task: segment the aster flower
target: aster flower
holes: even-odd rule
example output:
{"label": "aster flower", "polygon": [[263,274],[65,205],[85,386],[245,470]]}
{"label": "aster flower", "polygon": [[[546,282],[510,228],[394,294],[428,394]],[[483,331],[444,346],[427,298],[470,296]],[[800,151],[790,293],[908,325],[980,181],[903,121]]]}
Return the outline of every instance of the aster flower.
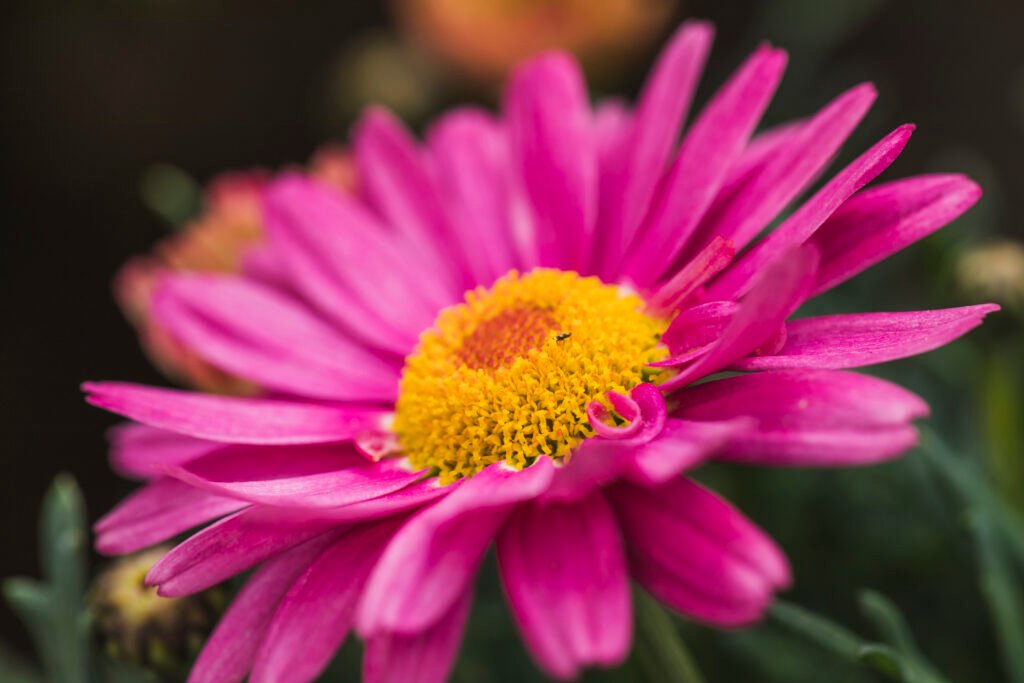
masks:
{"label": "aster flower", "polygon": [[167,332],[217,367],[263,388],[259,398],[235,398],[117,383],[87,383],[89,402],[134,420],[113,432],[113,464],[145,485],[97,523],[97,547],[104,553],[128,552],[208,524],[158,561],[146,579],[165,596],[189,595],[256,566],[197,660],[191,681],[307,681],[320,672],[353,628],[365,641],[366,681],[442,681],[452,666],[469,609],[475,572],[493,542],[512,614],[537,665],[555,678],[572,679],[585,665],[614,666],[628,654],[631,636],[630,579],[677,612],[709,624],[732,627],[754,622],[792,578],[785,556],[769,537],[729,504],[686,476],[708,458],[766,466],[850,466],[892,459],[916,443],[913,421],[929,412],[921,398],[884,380],[846,371],[931,350],[974,328],[994,306],[900,313],[859,313],[789,320],[800,305],[955,219],[978,199],[979,187],[961,175],[927,175],[862,188],[894,161],[912,132],[901,125],[833,176],[765,236],[759,234],[808,188],[869,108],[876,94],[869,84],[850,89],[808,118],[752,135],[783,73],[785,53],[767,45],[756,50],[678,136],[712,39],[709,25],[693,22],[680,28],[659,59],[634,108],[614,100],[591,108],[577,64],[560,53],[543,54],[520,67],[511,78],[500,115],[464,108],[443,115],[419,145],[386,111],[368,111],[352,135],[359,193],[340,192],[295,172],[276,178],[263,189],[262,214],[268,237],[260,261],[278,276],[166,273],[156,285],[152,313]]}

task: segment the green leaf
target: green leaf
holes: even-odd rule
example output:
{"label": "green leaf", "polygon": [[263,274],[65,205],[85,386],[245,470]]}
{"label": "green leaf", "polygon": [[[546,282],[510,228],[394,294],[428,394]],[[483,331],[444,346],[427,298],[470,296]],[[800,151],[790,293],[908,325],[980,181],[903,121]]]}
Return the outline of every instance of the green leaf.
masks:
{"label": "green leaf", "polygon": [[770,613],[773,618],[785,626],[839,656],[850,661],[858,661],[861,647],[864,643],[860,637],[837,624],[800,607],[782,600],[776,600]]}
{"label": "green leaf", "polygon": [[634,655],[647,680],[659,683],[705,683],[691,655],[680,638],[675,624],[670,616],[656,600],[638,588],[634,593],[634,603],[636,618],[636,645]]}
{"label": "green leaf", "polygon": [[966,461],[956,456],[939,436],[932,430],[926,427],[921,427],[922,443],[922,452],[930,463],[950,484],[970,506],[985,511],[991,518],[992,522],[999,530],[1008,548],[1016,556],[1017,562],[1024,566],[1024,519],[997,495],[978,472]]}
{"label": "green leaf", "polygon": [[860,595],[860,607],[865,616],[874,626],[887,645],[895,649],[912,664],[912,670],[904,673],[905,680],[940,681],[941,675],[919,650],[903,615],[895,604],[882,594],[872,590],[863,590]]}
{"label": "green leaf", "polygon": [[873,624],[884,641],[897,650],[906,654],[917,654],[917,647],[902,615],[894,604],[882,594],[871,590],[865,590],[860,593],[859,600],[861,611]]}
{"label": "green leaf", "polygon": [[911,681],[915,679],[906,670],[905,665],[896,651],[889,646],[877,644],[868,644],[860,647],[857,656],[860,661],[891,679],[897,681]]}
{"label": "green leaf", "polygon": [[975,511],[969,516],[976,543],[979,568],[979,582],[981,591],[987,603],[995,632],[999,641],[1004,668],[1011,683],[1024,683],[1024,603],[1018,580],[1007,558],[990,516],[982,511]]}
{"label": "green leaf", "polygon": [[88,683],[90,670],[88,616],[85,607],[86,573],[85,564],[87,538],[84,506],[77,485],[69,475],[59,474],[44,498],[40,524],[40,551],[44,582],[23,578],[11,578],[4,582],[3,590],[6,600],[26,625],[51,683]]}
{"label": "green leaf", "polygon": [[[832,621],[788,602],[777,600],[771,610],[771,616],[781,624],[850,662],[858,663],[892,680],[904,683],[949,683],[946,679],[932,670],[931,666],[926,663],[922,666],[917,659],[886,644],[867,641],[855,633]],[[901,617],[898,624],[888,621],[886,628],[903,626]],[[912,643],[908,633],[898,635]],[[872,606],[878,608],[880,603],[875,601]],[[894,614],[890,613],[885,616],[890,619]]]}

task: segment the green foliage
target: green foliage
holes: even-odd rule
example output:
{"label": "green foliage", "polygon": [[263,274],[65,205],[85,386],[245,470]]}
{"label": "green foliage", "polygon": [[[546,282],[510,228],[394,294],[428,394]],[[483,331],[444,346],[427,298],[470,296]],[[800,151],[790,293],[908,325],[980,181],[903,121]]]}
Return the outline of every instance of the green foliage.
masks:
{"label": "green foliage", "polygon": [[883,638],[882,642],[870,641],[821,616],[785,601],[777,601],[771,612],[772,617],[781,624],[847,661],[864,666],[891,680],[903,683],[949,683],[920,655],[907,630],[903,618],[892,604],[880,594],[868,592],[862,595],[861,605]]}
{"label": "green foliage", "polygon": [[648,681],[668,683],[704,683],[705,680],[698,669],[693,657],[685,646],[671,617],[659,603],[645,592],[637,588],[634,592],[634,607],[636,623],[634,657],[640,670]]}
{"label": "green foliage", "polygon": [[3,585],[4,598],[26,626],[42,664],[42,672],[5,649],[0,647],[0,680],[21,683],[151,683],[154,679],[148,673],[134,668],[110,666],[93,655],[89,613],[86,608],[86,592],[88,583],[86,514],[81,494],[76,482],[68,475],[62,474],[57,477],[44,498],[40,522],[40,559],[43,575],[41,580],[22,577],[7,578]]}

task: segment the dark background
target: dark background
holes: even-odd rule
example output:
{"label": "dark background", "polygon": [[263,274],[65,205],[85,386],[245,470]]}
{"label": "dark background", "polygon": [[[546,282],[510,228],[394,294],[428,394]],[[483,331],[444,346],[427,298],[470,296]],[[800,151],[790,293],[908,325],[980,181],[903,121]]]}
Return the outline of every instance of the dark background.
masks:
{"label": "dark background", "polygon": [[[0,141],[3,164],[0,248],[2,307],[0,415],[2,471],[0,576],[37,573],[35,520],[41,495],[58,470],[73,472],[84,490],[92,520],[112,506],[132,486],[107,471],[103,432],[115,419],[83,403],[77,385],[84,379],[119,379],[155,383],[164,381],[147,363],[110,296],[110,277],[128,256],[143,251],[166,232],[165,223],[146,208],[139,197],[139,176],[153,162],[171,162],[203,181],[222,170],[303,161],[324,139],[343,139],[346,130],[325,114],[330,65],[348,41],[388,22],[387,8],[370,3],[318,0],[284,4],[258,0],[185,3],[125,2],[57,3],[19,1],[6,4],[0,44]],[[831,3],[706,1],[686,3],[680,14],[709,18],[718,25],[718,37],[701,93],[705,94],[763,37],[791,50],[791,67],[768,121],[808,113],[857,80],[875,80],[882,96],[846,154],[908,119],[918,124],[917,135],[892,171],[899,176],[936,169],[968,171],[982,182],[987,194],[968,225],[976,232],[1022,236],[1024,194],[1015,186],[1024,175],[1024,6],[1019,0],[905,0],[865,3],[869,8],[837,18]],[[27,644],[6,607],[0,609],[2,636],[22,649]],[[635,91],[645,62],[621,86]],[[826,537],[796,540],[829,545]]]}

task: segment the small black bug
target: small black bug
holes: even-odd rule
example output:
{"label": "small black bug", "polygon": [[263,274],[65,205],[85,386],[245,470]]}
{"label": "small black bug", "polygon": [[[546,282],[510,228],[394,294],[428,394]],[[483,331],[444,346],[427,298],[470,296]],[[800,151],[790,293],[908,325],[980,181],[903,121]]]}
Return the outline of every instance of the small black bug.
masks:
{"label": "small black bug", "polygon": [[562,341],[571,337],[572,332],[562,332],[564,333],[559,333],[555,338],[556,341]]}

